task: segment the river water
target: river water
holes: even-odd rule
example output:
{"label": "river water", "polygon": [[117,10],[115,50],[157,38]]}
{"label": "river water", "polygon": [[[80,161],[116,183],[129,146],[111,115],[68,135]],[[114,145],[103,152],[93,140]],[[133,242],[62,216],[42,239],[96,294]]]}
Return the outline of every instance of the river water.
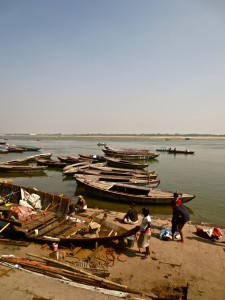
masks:
{"label": "river water", "polygon": [[[225,186],[224,182],[225,176],[225,140],[197,139],[160,139],[115,137],[111,138],[101,137],[75,137],[11,136],[7,136],[7,142],[11,145],[21,144],[37,146],[42,149],[38,152],[31,152],[0,154],[0,161],[4,161],[42,153],[51,152],[53,159],[57,159],[57,155],[97,154],[103,155],[102,151],[97,145],[100,141],[113,146],[132,148],[148,149],[156,153],[156,149],[163,147],[168,147],[180,149],[188,149],[196,151],[194,155],[187,155],[179,154],[175,155],[164,152],[159,152],[159,158],[148,161],[149,165],[149,170],[154,170],[158,175],[161,181],[158,189],[190,193],[196,195],[195,199],[185,205],[189,212],[192,221],[211,223],[225,226]],[[47,169],[44,176],[23,176],[7,175],[7,173],[0,173],[0,177],[9,177],[13,179],[13,183],[31,187],[35,187],[43,191],[47,192],[67,195],[75,200],[77,195],[82,192],[77,188],[76,181],[72,178],[65,177],[60,170]],[[127,204],[117,204],[94,198],[89,195],[85,195],[89,206],[94,206],[111,210],[127,212]],[[151,216],[171,216],[171,207],[149,206]],[[137,206],[140,213],[141,211],[141,206]]]}

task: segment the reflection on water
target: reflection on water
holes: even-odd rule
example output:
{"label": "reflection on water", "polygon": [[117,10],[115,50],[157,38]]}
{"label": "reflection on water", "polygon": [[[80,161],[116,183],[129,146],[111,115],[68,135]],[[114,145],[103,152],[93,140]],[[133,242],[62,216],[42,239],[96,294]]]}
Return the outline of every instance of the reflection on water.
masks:
{"label": "reflection on water", "polygon": [[49,176],[45,173],[47,172],[40,172],[34,173],[36,172],[29,173],[21,172],[17,171],[19,172],[13,172],[9,173],[5,172],[7,173],[0,172],[0,178],[16,178],[21,177],[25,178],[40,177],[45,177]]}

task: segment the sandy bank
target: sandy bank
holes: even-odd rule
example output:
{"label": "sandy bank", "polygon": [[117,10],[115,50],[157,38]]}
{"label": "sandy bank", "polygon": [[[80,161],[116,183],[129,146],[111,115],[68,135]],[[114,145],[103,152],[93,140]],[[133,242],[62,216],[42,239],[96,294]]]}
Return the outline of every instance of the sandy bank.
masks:
{"label": "sandy bank", "polygon": [[[172,299],[171,293],[177,288],[186,288],[187,292],[187,299],[193,300],[202,299],[224,299],[225,291],[224,280],[225,282],[225,241],[224,236],[215,242],[201,238],[196,235],[196,225],[187,223],[184,229],[185,237],[185,241],[183,244],[176,241],[161,241],[158,236],[160,230],[165,227],[170,227],[170,219],[164,219],[152,218],[152,235],[150,247],[151,253],[150,258],[144,259],[144,255],[139,253],[135,242],[132,247],[118,248],[116,244],[112,262],[108,267],[109,275],[108,279],[127,286],[136,290],[142,291],[143,295],[138,297],[144,299],[164,299]],[[25,299],[79,299],[98,299],[109,300],[118,299],[117,296],[108,295],[79,288],[70,286],[55,280],[19,271],[13,270],[0,266],[1,286],[1,297],[9,299],[17,299],[22,296]],[[37,253],[48,257],[51,251],[50,247],[31,244],[27,247],[21,247],[9,245],[4,245],[0,243],[0,254],[13,254],[20,257],[26,257],[26,253]],[[121,218],[124,214],[115,212],[111,212],[108,216],[108,221],[113,222],[118,222],[114,218]],[[65,259],[68,261],[72,258],[68,255]],[[122,225],[128,228],[133,225]],[[138,298],[133,294],[131,298]],[[223,234],[225,233],[224,229],[222,229]]]}

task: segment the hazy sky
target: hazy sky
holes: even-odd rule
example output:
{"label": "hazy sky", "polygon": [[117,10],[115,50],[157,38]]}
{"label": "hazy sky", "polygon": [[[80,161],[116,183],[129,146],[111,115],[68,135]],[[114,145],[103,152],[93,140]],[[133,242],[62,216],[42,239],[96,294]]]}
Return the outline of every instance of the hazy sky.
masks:
{"label": "hazy sky", "polygon": [[0,116],[1,122],[0,133],[144,133],[198,133],[225,134],[225,0],[217,0],[82,0],[0,0]]}

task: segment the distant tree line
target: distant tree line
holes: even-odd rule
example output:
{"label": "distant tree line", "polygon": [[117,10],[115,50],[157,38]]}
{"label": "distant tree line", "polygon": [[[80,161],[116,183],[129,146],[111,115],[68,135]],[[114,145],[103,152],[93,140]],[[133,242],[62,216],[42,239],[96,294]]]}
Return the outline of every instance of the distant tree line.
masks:
{"label": "distant tree line", "polygon": [[210,134],[190,133],[184,134],[178,133],[171,134],[169,133],[160,133],[152,134],[154,133],[148,134],[143,134],[123,133],[118,134],[106,133],[87,133],[81,134],[77,133],[72,134],[52,133],[44,133],[46,134],[40,133],[36,134],[14,133],[8,133],[6,134],[1,135],[4,136],[49,136],[104,136],[142,136],[146,137],[157,136],[174,136],[195,137],[202,136],[209,137],[213,136],[220,137],[224,137],[225,135],[225,134]]}

